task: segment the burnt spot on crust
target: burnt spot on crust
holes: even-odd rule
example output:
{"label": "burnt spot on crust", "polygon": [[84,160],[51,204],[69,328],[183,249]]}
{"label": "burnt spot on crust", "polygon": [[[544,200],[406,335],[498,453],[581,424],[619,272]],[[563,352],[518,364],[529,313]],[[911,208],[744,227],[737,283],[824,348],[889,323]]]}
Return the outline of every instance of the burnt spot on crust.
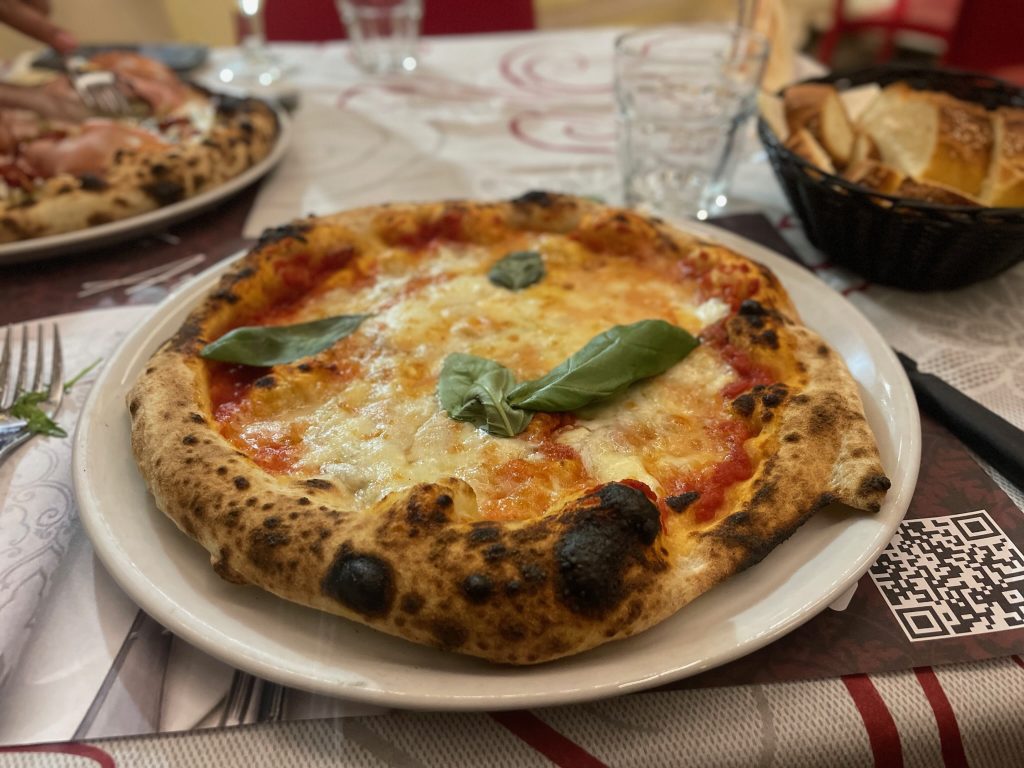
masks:
{"label": "burnt spot on crust", "polygon": [[819,356],[824,358],[828,358],[830,354],[830,349],[826,345],[822,344],[816,348],[816,352]]}
{"label": "burnt spot on crust", "polygon": [[700,498],[700,493],[696,491],[691,491],[668,497],[665,500],[666,504],[675,512],[682,513],[695,502]]}
{"label": "burnt spot on crust", "polygon": [[467,536],[467,540],[471,544],[477,545],[495,542],[500,538],[501,534],[499,527],[493,523],[489,522],[480,522],[474,524]]}
{"label": "burnt spot on crust", "polygon": [[136,414],[140,405],[139,401],[133,398],[129,403],[129,411],[131,416],[134,417]]}
{"label": "burnt spot on crust", "polygon": [[305,496],[303,496],[297,499],[297,503],[301,506],[308,506],[312,504],[309,498]]}
{"label": "burnt spot on crust", "polygon": [[189,413],[189,418],[193,423],[200,424],[205,424],[206,420],[201,414],[193,412]]}
{"label": "burnt spot on crust", "polygon": [[625,598],[623,581],[626,568],[644,555],[660,531],[660,514],[658,509],[641,491],[620,483],[611,483],[582,500],[582,505],[568,513],[565,532],[560,536],[555,548],[560,598],[572,612],[591,617],[598,617],[616,607]]}
{"label": "burnt spot on crust", "polygon": [[405,613],[412,615],[416,614],[421,610],[425,603],[423,596],[416,592],[410,592],[402,597],[399,606],[400,610]]}
{"label": "burnt spot on crust", "polygon": [[441,619],[433,622],[429,625],[429,629],[437,642],[443,649],[452,649],[460,647],[465,644],[468,638],[468,631],[463,625],[453,620],[447,619]]}
{"label": "burnt spot on crust", "polygon": [[241,490],[246,490],[250,487],[250,483],[248,479],[243,476],[239,475],[233,478],[233,483],[236,489]]}
{"label": "burnt spot on crust", "polygon": [[492,595],[494,590],[494,585],[492,579],[485,574],[478,573],[474,573],[469,575],[462,581],[461,588],[462,593],[469,602],[476,604],[482,604],[488,601]]}
{"label": "burnt spot on crust", "polygon": [[216,300],[223,301],[228,304],[235,304],[240,300],[237,294],[233,293],[230,289],[223,289],[217,291],[212,294],[212,298]]}
{"label": "burnt spot on crust", "polygon": [[321,490],[330,490],[335,487],[331,481],[321,478],[311,478],[303,481],[303,484],[309,488]]}
{"label": "burnt spot on crust", "polygon": [[199,440],[195,435],[189,434],[182,438],[182,442],[184,445],[191,446],[198,444]]}
{"label": "burnt spot on crust", "polygon": [[789,443],[795,443],[800,441],[801,437],[799,433],[794,432],[790,432],[783,436],[783,441]]}
{"label": "burnt spot on crust", "polygon": [[785,399],[788,394],[788,390],[786,386],[782,384],[775,384],[765,389],[761,396],[761,401],[765,408],[774,408],[780,405]]}
{"label": "burnt spot on crust", "polygon": [[483,555],[486,562],[496,562],[505,558],[508,553],[508,548],[499,543],[495,543],[488,545],[483,551]]}
{"label": "burnt spot on crust", "polygon": [[534,205],[545,208],[551,207],[556,204],[557,198],[548,192],[540,190],[531,190],[512,200],[512,203],[516,205]]}
{"label": "burnt spot on crust", "polygon": [[298,222],[298,221],[275,227],[266,229],[260,236],[257,245],[257,249],[287,239],[293,239],[305,243],[306,241],[305,235],[310,229],[312,225],[308,222]]}
{"label": "burnt spot on crust", "polygon": [[105,191],[109,186],[108,182],[98,175],[90,173],[84,173],[78,177],[80,188],[86,191]]}
{"label": "burnt spot on crust", "polygon": [[529,583],[536,584],[544,582],[547,577],[546,571],[540,566],[534,563],[526,563],[519,566],[520,574],[523,580]]}
{"label": "burnt spot on crust", "polygon": [[754,396],[750,393],[746,393],[733,400],[732,405],[733,410],[739,415],[745,418],[750,417],[754,411],[756,403]]}
{"label": "burnt spot on crust", "polygon": [[741,302],[738,312],[739,315],[747,317],[763,317],[768,315],[769,311],[761,303],[754,299],[746,299]]}
{"label": "burnt spot on crust", "polygon": [[277,560],[276,550],[286,546],[291,542],[291,538],[285,530],[281,530],[276,526],[271,528],[257,527],[250,532],[249,536],[248,559],[262,572],[273,572],[279,570],[280,566]]}
{"label": "burnt spot on crust", "polygon": [[273,375],[268,374],[257,378],[253,383],[253,387],[260,389],[270,389],[276,386],[276,380]]}
{"label": "burnt spot on crust", "polygon": [[185,195],[185,190],[183,185],[179,182],[167,179],[157,179],[142,186],[141,189],[160,206],[166,206],[181,201]]}
{"label": "burnt spot on crust", "polygon": [[870,494],[889,490],[891,486],[891,482],[887,476],[879,474],[873,474],[865,477],[861,482],[858,489],[860,494]]}
{"label": "burnt spot on crust", "polygon": [[751,342],[756,346],[762,346],[776,351],[779,347],[778,335],[774,329],[769,328],[758,334],[751,336]]}
{"label": "burnt spot on crust", "polygon": [[356,612],[368,616],[385,616],[390,612],[395,592],[393,570],[388,562],[374,555],[355,551],[347,541],[340,547],[321,584],[322,593]]}

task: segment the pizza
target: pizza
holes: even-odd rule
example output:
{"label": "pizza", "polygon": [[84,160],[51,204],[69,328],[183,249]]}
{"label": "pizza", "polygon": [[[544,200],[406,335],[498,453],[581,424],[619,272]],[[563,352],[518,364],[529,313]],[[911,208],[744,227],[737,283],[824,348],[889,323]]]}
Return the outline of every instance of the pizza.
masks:
{"label": "pizza", "polygon": [[761,560],[811,516],[828,507],[859,515],[878,512],[889,485],[854,381],[838,354],[803,324],[777,277],[766,267],[651,217],[569,196],[534,191],[512,201],[384,205],[300,220],[265,233],[150,360],[127,396],[134,456],[159,508],[208,552],[218,575],[409,640],[502,663],[533,664],[577,653],[652,627],[719,582]]}
{"label": "pizza", "polygon": [[[173,71],[156,61],[132,53],[112,52],[94,56],[89,66],[114,72],[132,108],[131,116],[114,119],[88,116],[81,120],[48,116],[26,109],[0,110],[0,244],[83,229],[136,215],[198,195],[226,182],[265,158],[274,146],[279,127],[275,112],[261,101],[216,95],[181,80]],[[68,79],[55,73],[43,89],[64,103],[75,103]]]}

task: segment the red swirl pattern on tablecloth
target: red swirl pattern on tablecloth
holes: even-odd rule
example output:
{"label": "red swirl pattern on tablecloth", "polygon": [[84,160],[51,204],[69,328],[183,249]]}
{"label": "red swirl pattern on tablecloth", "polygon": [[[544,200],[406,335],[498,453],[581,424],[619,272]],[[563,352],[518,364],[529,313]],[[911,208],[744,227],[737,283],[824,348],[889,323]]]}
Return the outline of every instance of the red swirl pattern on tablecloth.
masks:
{"label": "red swirl pattern on tablecloth", "polygon": [[614,154],[615,130],[607,115],[571,110],[544,110],[536,109],[519,112],[509,122],[509,130],[515,138],[532,147],[548,151],[606,155]]}
{"label": "red swirl pattern on tablecloth", "polygon": [[607,79],[607,63],[598,57],[573,50],[553,50],[543,40],[513,48],[504,54],[499,63],[499,69],[503,78],[517,88],[543,96],[566,95],[579,96],[592,95],[603,96],[611,93],[611,87]]}

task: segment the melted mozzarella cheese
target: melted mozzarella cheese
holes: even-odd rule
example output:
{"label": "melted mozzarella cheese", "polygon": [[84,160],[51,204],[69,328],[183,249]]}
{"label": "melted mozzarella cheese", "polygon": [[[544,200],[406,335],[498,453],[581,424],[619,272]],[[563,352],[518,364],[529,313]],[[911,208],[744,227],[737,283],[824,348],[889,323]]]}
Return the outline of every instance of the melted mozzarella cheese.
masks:
{"label": "melted mozzarella cheese", "polygon": [[[437,380],[446,355],[460,351],[496,360],[509,368],[520,380],[541,376],[610,326],[661,317],[694,333],[723,316],[729,307],[715,298],[697,305],[690,287],[643,266],[612,259],[586,259],[575,242],[549,237],[541,245],[548,273],[542,281],[516,293],[490,283],[487,268],[504,253],[468,247],[440,249],[415,269],[387,270],[370,286],[329,288],[295,312],[293,322],[336,314],[367,312],[373,314],[347,342],[322,355],[351,354],[359,364],[357,378],[318,388],[315,403],[299,397],[291,407],[276,397],[271,413],[256,405],[260,428],[267,435],[283,435],[301,425],[295,472],[332,477],[347,490],[361,508],[417,483],[455,476],[472,486],[483,514],[498,516],[535,515],[597,484],[626,479],[643,481],[660,495],[671,485],[671,480],[716,459],[724,450],[707,432],[703,416],[735,373],[717,356],[700,347],[663,375],[637,384],[613,400],[581,411],[570,426],[503,439],[447,416],[436,397]],[[300,389],[301,372],[291,365],[274,373],[280,387]]]}

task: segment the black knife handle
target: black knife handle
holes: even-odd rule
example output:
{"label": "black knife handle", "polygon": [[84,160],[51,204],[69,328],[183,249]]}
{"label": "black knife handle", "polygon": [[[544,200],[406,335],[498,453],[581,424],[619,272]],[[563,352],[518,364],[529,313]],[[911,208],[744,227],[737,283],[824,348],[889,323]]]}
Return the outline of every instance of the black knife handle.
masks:
{"label": "black knife handle", "polygon": [[897,353],[909,378],[921,409],[940,422],[1020,490],[1024,490],[1024,432],[934,375],[919,371],[915,362],[901,353]]}

